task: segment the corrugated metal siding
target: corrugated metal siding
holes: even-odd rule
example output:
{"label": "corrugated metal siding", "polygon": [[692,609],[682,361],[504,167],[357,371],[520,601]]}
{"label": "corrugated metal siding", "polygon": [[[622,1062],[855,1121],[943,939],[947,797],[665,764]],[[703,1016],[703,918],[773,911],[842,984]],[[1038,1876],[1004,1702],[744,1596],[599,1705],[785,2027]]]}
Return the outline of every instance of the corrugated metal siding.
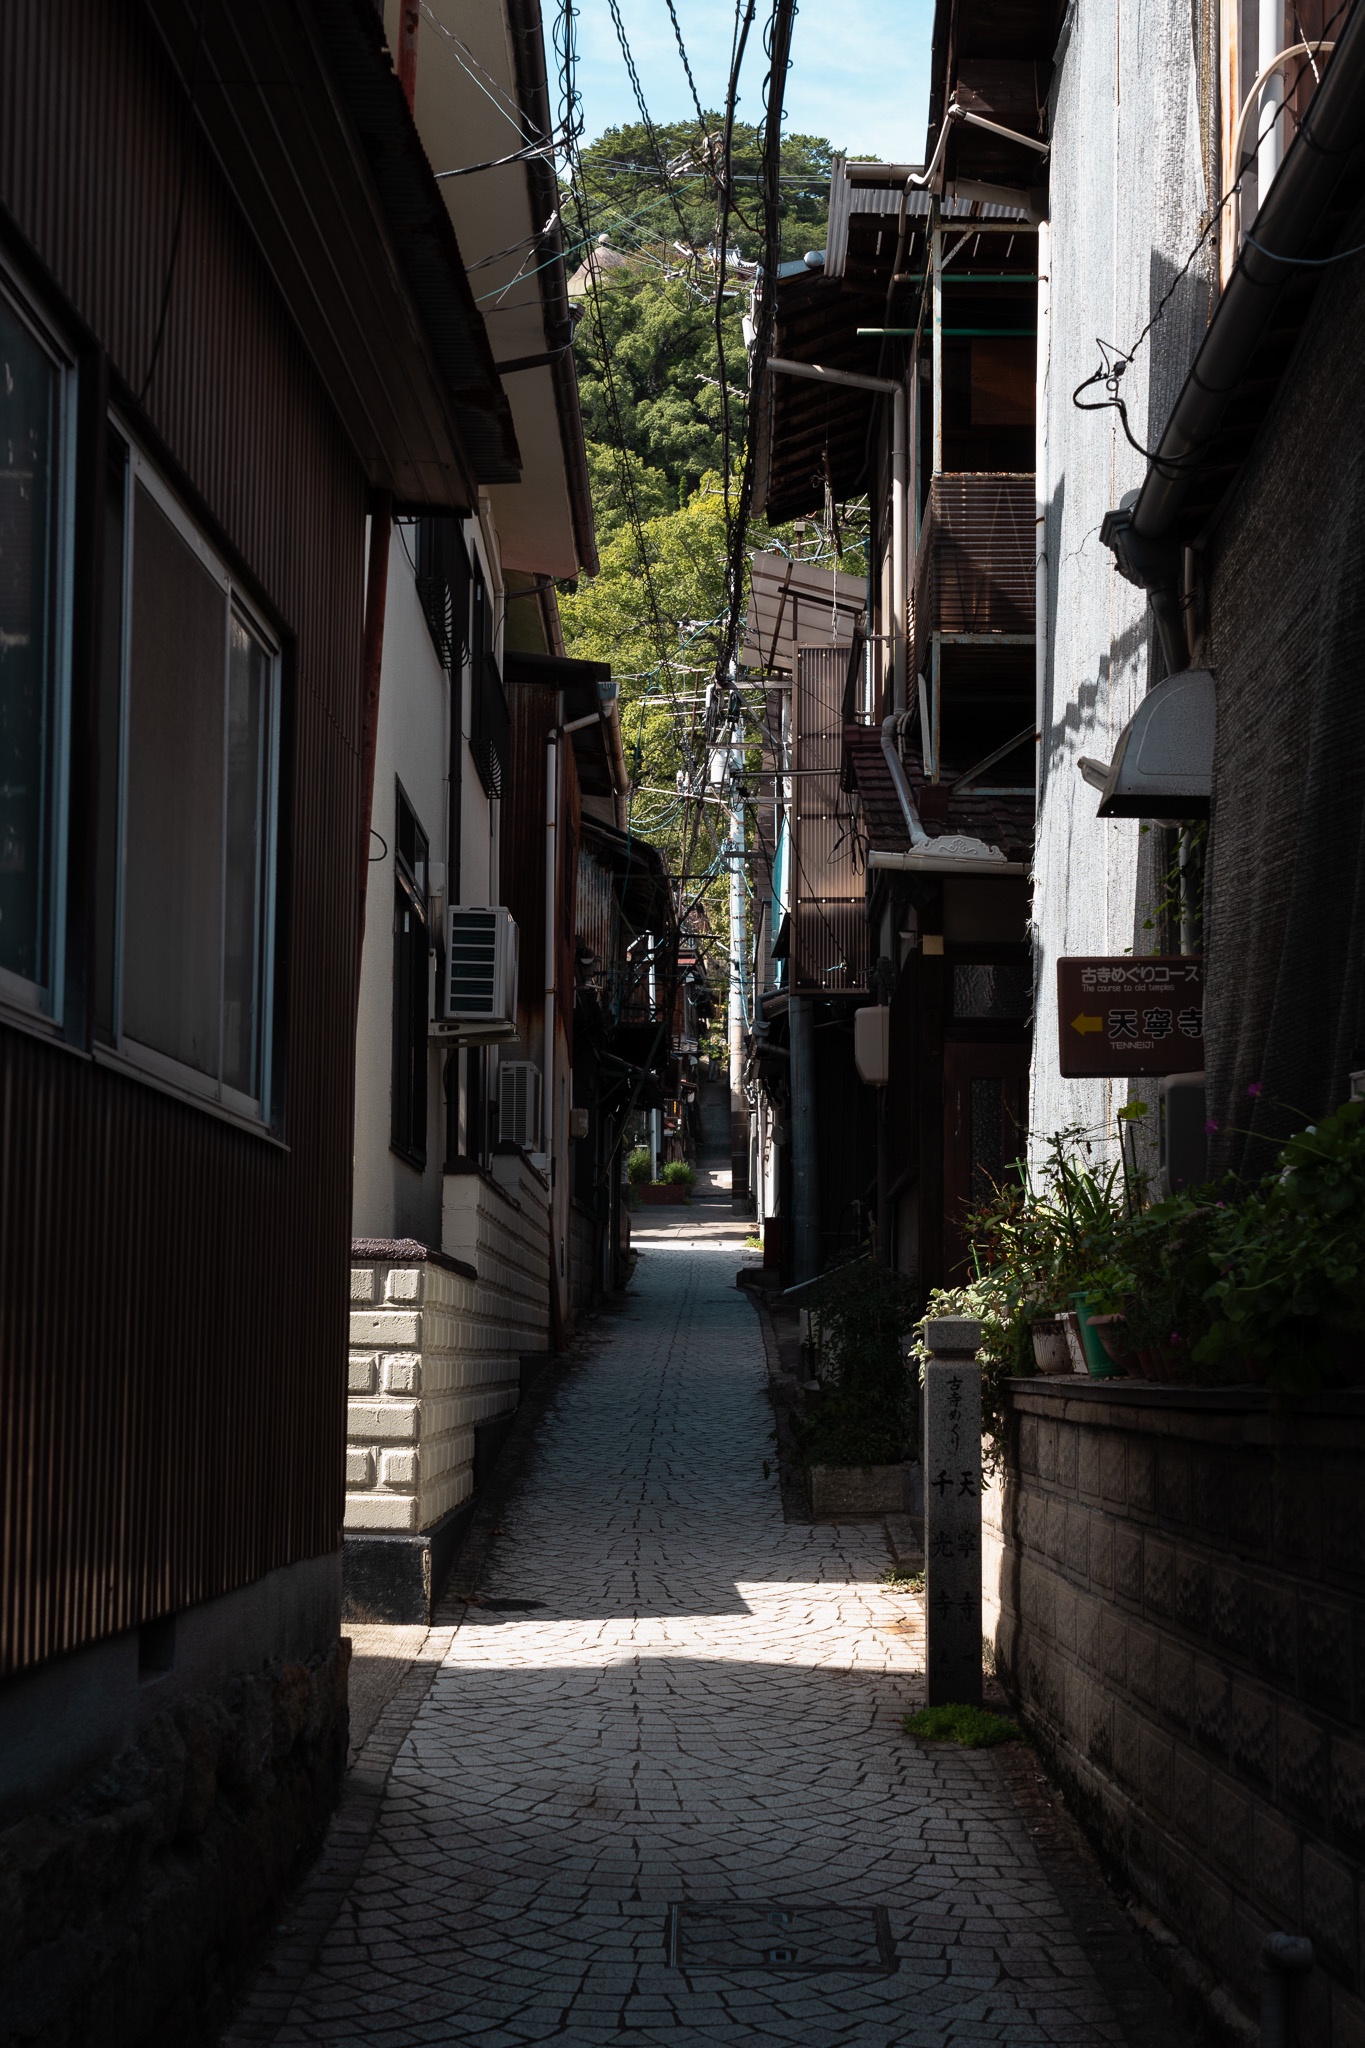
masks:
{"label": "corrugated metal siding", "polygon": [[574,992],[576,978],[575,907],[581,822],[581,795],[576,758],[569,743],[560,741],[561,766],[556,919],[558,943],[557,986],[559,994],[558,1011],[565,1037],[568,1061],[572,1064],[574,1040]]}
{"label": "corrugated metal siding", "polygon": [[576,936],[595,954],[604,975],[611,973],[616,967],[620,921],[614,873],[605,866],[588,846],[579,845],[575,916]]}
{"label": "corrugated metal siding", "polygon": [[798,989],[831,992],[865,987],[869,956],[864,877],[855,864],[854,800],[840,791],[843,739],[843,698],[850,657],[849,645],[799,647],[793,700],[792,817],[793,986]]}
{"label": "corrugated metal siding", "polygon": [[915,568],[912,619],[915,673],[925,672],[930,632],[1028,634],[1034,631],[1035,585],[1034,485],[1032,478],[989,474],[948,474],[932,479]]}
{"label": "corrugated metal siding", "polygon": [[287,903],[285,1150],[149,1087],[0,1027],[0,1474],[4,1568],[0,1669],[14,1670],[154,1616],[219,1594],[340,1542],[353,1055],[354,875],[364,499],[362,475],[229,198],[223,191],[139,10],[80,0],[11,0],[0,12],[0,202],[134,391],[145,378],[184,173],[184,219],[164,344],[148,406],[151,422],[289,638],[293,699],[292,882]]}
{"label": "corrugated metal siding", "polygon": [[[146,403],[146,415],[264,590],[291,625],[323,589],[307,653],[310,668],[327,675],[354,658],[364,537],[352,519],[341,545],[332,511],[340,494],[354,506],[361,484],[347,439],[320,395],[315,374],[205,147],[192,132],[188,107],[139,8],[100,6],[93,0],[9,0],[0,11],[0,199],[78,314],[107,348],[115,374],[135,393],[147,375],[183,182],[184,214],[162,348]],[[357,736],[359,703],[330,707],[349,741]]]}

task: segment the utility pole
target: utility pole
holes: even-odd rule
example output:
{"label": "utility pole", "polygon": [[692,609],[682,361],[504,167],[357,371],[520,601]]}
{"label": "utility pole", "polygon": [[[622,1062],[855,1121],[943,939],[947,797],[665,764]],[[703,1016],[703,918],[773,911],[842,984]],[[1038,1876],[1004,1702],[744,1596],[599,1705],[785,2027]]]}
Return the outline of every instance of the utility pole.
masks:
{"label": "utility pole", "polygon": [[745,850],[745,819],[742,792],[742,726],[738,720],[732,728],[728,765],[730,812],[727,858],[729,870],[729,998],[728,1003],[732,1211],[747,1214],[749,1203],[750,1132],[748,1103],[743,1090],[744,1037],[746,1028],[747,928],[744,865]]}

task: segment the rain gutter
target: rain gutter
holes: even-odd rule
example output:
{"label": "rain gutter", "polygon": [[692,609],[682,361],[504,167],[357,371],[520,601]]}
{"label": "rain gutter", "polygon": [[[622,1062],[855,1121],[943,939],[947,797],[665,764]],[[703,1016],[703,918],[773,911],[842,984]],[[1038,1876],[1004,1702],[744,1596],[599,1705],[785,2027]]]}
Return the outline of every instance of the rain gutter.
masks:
{"label": "rain gutter", "polygon": [[[559,217],[562,195],[550,155],[528,158],[526,168],[533,219],[554,224],[535,243],[547,345],[544,364],[551,371],[577,558],[584,574],[596,576],[599,566],[576,369],[572,345],[574,321],[568,290]],[[539,0],[506,0],[518,96],[529,127],[538,137],[549,138],[553,128]],[[527,358],[526,367],[540,367],[542,359]]]}

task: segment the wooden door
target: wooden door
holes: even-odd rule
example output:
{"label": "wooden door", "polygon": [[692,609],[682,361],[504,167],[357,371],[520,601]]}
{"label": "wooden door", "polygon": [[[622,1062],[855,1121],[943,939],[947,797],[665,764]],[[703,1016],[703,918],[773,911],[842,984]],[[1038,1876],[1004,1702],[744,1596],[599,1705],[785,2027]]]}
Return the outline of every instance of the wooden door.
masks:
{"label": "wooden door", "polygon": [[943,1257],[946,1284],[960,1284],[971,1275],[965,1224],[968,1213],[992,1194],[1023,1150],[1026,1132],[1029,1049],[1025,1042],[948,1042],[944,1048]]}

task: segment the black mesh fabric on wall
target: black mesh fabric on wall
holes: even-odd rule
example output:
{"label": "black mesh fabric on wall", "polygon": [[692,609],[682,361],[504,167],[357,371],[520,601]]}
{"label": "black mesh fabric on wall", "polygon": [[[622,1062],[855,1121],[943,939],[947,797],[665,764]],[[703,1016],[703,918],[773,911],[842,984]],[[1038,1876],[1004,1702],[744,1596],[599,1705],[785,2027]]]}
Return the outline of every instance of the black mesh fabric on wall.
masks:
{"label": "black mesh fabric on wall", "polygon": [[[1212,661],[1217,676],[1218,716],[1207,898],[1209,1113],[1219,1126],[1211,1141],[1214,1166],[1260,1173],[1272,1162],[1271,1143],[1347,1099],[1349,1071],[1365,1064],[1365,386],[1360,373],[1360,337],[1365,321],[1365,264],[1356,261],[1327,272],[1278,402],[1215,535],[1210,594]],[[1343,236],[1347,247],[1365,237],[1364,209]]]}

